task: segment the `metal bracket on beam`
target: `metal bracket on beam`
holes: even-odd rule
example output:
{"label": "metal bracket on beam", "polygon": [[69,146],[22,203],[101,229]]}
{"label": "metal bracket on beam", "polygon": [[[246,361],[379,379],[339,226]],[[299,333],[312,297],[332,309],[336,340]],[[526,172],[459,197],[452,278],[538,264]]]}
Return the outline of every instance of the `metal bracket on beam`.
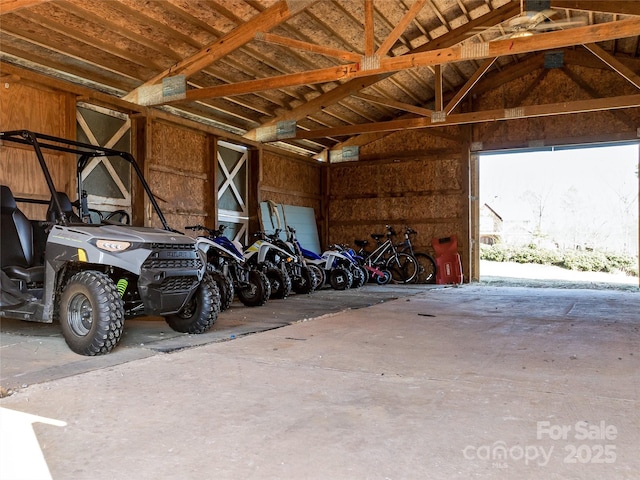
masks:
{"label": "metal bracket on beam", "polygon": [[349,161],[357,161],[359,158],[359,146],[346,146],[341,149],[331,150],[329,153],[329,163],[337,163]]}
{"label": "metal bracket on beam", "polygon": [[156,105],[171,101],[180,100],[186,98],[186,79],[185,75],[177,75],[164,78],[161,83],[153,85],[141,86],[137,93],[138,103],[145,106]]}
{"label": "metal bracket on beam", "polygon": [[526,116],[524,107],[514,107],[516,108],[505,109],[504,112],[504,117],[505,119],[509,119],[522,118]]}
{"label": "metal bracket on beam", "polygon": [[296,120],[287,120],[278,122],[274,125],[258,128],[256,131],[256,141],[263,142],[269,142],[291,138],[295,138],[297,125]]}
{"label": "metal bracket on beam", "polygon": [[431,123],[435,123],[442,122],[446,121],[447,116],[445,111],[433,111],[431,114]]}
{"label": "metal bracket on beam", "polygon": [[362,56],[362,59],[360,65],[360,70],[364,71],[371,70],[380,69],[380,55],[373,55],[366,55]]}

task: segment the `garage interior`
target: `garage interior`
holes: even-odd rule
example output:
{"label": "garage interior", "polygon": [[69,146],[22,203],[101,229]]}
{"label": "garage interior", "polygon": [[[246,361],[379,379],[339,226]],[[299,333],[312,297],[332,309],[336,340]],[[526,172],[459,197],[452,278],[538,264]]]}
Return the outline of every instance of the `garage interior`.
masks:
{"label": "garage interior", "polygon": [[[366,285],[361,292],[323,291],[278,301],[250,311],[234,304],[203,341],[192,336],[166,338],[161,322],[136,322],[125,330],[131,341],[103,358],[83,359],[67,351],[55,325],[39,325],[2,319],[2,383],[16,393],[1,400],[0,407],[67,422],[65,427],[34,423],[37,441],[53,478],[143,478],[498,478],[517,474],[524,478],[634,478],[640,475],[638,396],[638,292],[483,287],[479,284],[478,154],[484,151],[638,141],[640,129],[640,2],[625,0],[274,0],[109,0],[0,0],[0,131],[24,129],[132,151],[172,227],[182,231],[186,225],[228,223],[243,244],[260,228],[259,204],[266,201],[314,209],[321,247],[353,241],[393,225],[417,229],[416,249],[431,250],[431,239],[456,235],[466,284],[456,287]],[[125,208],[136,225],[155,226],[147,200],[108,161],[96,166],[94,182],[105,182],[104,210]],[[0,182],[22,199],[49,200],[28,173],[32,167],[21,148],[1,144]],[[70,196],[76,190],[74,172],[60,167],[54,177]],[[41,205],[27,204],[24,209],[29,218],[44,218]],[[326,306],[308,312],[312,301]],[[78,459],[79,448],[92,453]]]}

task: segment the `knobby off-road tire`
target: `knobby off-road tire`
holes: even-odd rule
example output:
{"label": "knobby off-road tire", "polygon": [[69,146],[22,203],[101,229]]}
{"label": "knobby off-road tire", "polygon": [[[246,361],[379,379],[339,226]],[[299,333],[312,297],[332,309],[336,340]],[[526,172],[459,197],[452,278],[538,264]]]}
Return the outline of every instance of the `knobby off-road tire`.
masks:
{"label": "knobby off-road tire", "polygon": [[212,271],[210,274],[218,287],[220,295],[220,311],[224,311],[228,309],[231,305],[235,296],[235,292],[232,280],[228,277],[222,273],[217,271]]}
{"label": "knobby off-road tire", "polygon": [[292,284],[290,276],[286,272],[272,265],[267,267],[266,274],[271,286],[271,293],[270,298],[275,299],[284,299],[289,295],[292,289]]}
{"label": "knobby off-road tire", "polygon": [[248,281],[249,285],[245,287],[236,289],[236,292],[239,299],[245,306],[254,307],[264,305],[269,299],[271,292],[270,282],[264,273],[257,270],[251,270],[248,274]]}
{"label": "knobby off-road tire", "polygon": [[180,312],[174,315],[167,316],[165,319],[169,326],[175,331],[183,333],[198,334],[206,332],[216,322],[220,309],[220,295],[218,287],[210,274],[206,273],[202,281],[193,296]]}
{"label": "knobby off-road tire", "polygon": [[414,281],[419,284],[432,284],[436,283],[436,265],[435,261],[431,256],[425,253],[417,252],[413,254],[419,265],[419,270],[417,275]]}
{"label": "knobby off-road tire", "polygon": [[306,266],[301,266],[301,277],[297,279],[293,284],[293,290],[298,294],[308,294],[314,291],[317,280],[315,277],[315,273],[309,268]]}
{"label": "knobby off-road tire", "polygon": [[114,282],[105,274],[95,271],[85,271],[73,275],[65,286],[60,300],[59,315],[63,336],[70,349],[76,353],[89,356],[104,354],[108,353],[117,345],[121,338],[124,325],[124,305]]}
{"label": "knobby off-road tire", "polygon": [[336,290],[344,290],[350,288],[353,280],[351,273],[346,269],[342,267],[336,267],[329,272],[329,281],[332,288]]}
{"label": "knobby off-road tire", "polygon": [[351,271],[353,278],[351,288],[360,288],[366,283],[367,276],[362,269],[358,266],[354,266]]}

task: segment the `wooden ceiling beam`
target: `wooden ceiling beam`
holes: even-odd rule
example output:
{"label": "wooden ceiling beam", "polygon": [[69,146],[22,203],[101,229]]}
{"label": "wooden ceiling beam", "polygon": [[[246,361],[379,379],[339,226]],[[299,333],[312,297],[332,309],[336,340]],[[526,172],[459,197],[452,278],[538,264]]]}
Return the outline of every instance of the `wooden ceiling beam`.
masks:
{"label": "wooden ceiling beam", "polygon": [[444,105],[443,104],[443,65],[434,65],[434,86],[435,96],[434,100],[435,104],[435,110],[439,112],[443,110]]}
{"label": "wooden ceiling beam", "polygon": [[373,0],[364,0],[365,19],[364,24],[364,31],[365,45],[364,52],[365,56],[369,56],[373,55],[375,48],[375,41],[374,18]]}
{"label": "wooden ceiling beam", "polygon": [[285,46],[340,59],[351,62],[357,62],[361,60],[362,55],[344,50],[314,44],[278,35],[265,32],[259,32],[255,34],[255,40]]}
{"label": "wooden ceiling beam", "polygon": [[416,0],[412,6],[398,23],[393,30],[379,47],[375,54],[380,57],[386,56],[395,43],[401,36],[409,25],[420,11],[426,2],[426,0]]}
{"label": "wooden ceiling beam", "polygon": [[[282,120],[300,120],[313,113],[337,102],[350,95],[373,85],[387,78],[393,74],[385,74],[350,80],[318,97],[284,114],[279,115],[264,123],[261,127],[272,126]],[[515,2],[510,2],[455,29],[411,51],[410,53],[424,52],[441,48],[452,46],[464,40],[475,29],[482,26],[492,26],[520,13],[519,5]],[[256,128],[245,135],[248,139],[256,139]]]}
{"label": "wooden ceiling beam", "polygon": [[586,44],[583,46],[588,49],[592,53],[610,67],[624,78],[635,86],[635,87],[640,89],[640,76],[636,74],[633,70],[629,68],[613,56],[594,43]]}
{"label": "wooden ceiling beam", "polygon": [[491,67],[497,59],[497,57],[486,59],[486,61],[476,71],[450,101],[444,109],[445,113],[448,114],[452,112],[455,108],[475,85],[480,79]]}
{"label": "wooden ceiling beam", "polygon": [[637,0],[551,0],[551,8],[562,8],[585,11],[590,11],[615,14],[632,15],[640,15],[640,2]]}
{"label": "wooden ceiling beam", "polygon": [[304,132],[298,132],[295,138],[304,139],[317,138],[329,136],[347,136],[363,134],[438,127],[531,118],[582,113],[640,107],[640,94],[624,96],[574,101],[550,104],[521,106],[513,108],[455,114],[450,115],[443,121],[434,122],[428,117],[392,121],[369,124],[355,125]]}
{"label": "wooden ceiling beam", "polygon": [[17,11],[21,9],[30,7],[50,1],[51,0],[0,0],[0,15],[8,13]]}
{"label": "wooden ceiling beam", "polygon": [[[299,0],[295,3],[284,0],[280,0],[245,23],[238,26],[227,34],[192,55],[155,76],[136,89],[125,96],[125,100],[132,101],[137,100],[137,93],[141,87],[154,85],[162,81],[167,76],[182,74],[188,77],[201,70],[245,44],[253,39],[256,31],[267,31],[286,21],[317,1],[315,0]],[[295,5],[295,9],[291,9],[291,5]]]}
{"label": "wooden ceiling beam", "polygon": [[379,97],[362,93],[357,93],[351,96],[372,103],[376,103],[385,106],[423,116],[430,116],[433,112],[433,110],[397,101],[392,99]]}
{"label": "wooden ceiling beam", "polygon": [[482,59],[499,56],[521,54],[544,50],[640,35],[640,18],[633,17],[625,20],[599,24],[540,34],[534,36],[514,38],[482,43],[459,45],[432,51],[404,55],[397,57],[380,59],[380,68],[375,68],[363,70],[359,64],[355,63],[320,69],[218,86],[197,90],[188,90],[184,100],[178,100],[177,103],[226,96],[238,95],[260,91],[363,77],[392,73],[402,70],[416,67],[440,65],[462,61]]}

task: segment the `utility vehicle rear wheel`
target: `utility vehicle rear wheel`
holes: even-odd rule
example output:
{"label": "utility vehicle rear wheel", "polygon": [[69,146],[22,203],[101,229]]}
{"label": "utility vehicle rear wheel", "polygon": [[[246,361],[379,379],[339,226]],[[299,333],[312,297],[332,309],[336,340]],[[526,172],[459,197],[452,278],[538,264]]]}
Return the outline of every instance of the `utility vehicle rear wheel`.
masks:
{"label": "utility vehicle rear wheel", "polygon": [[60,301],[59,312],[59,317],[64,338],[71,350],[78,354],[90,356],[109,353],[120,341],[124,325],[124,304],[113,281],[105,274],[95,271],[85,271],[73,275],[64,288]]}
{"label": "utility vehicle rear wheel", "polygon": [[239,299],[244,305],[249,307],[262,306],[268,301],[271,291],[270,282],[264,273],[256,270],[251,270],[248,274],[248,286],[242,288],[238,288],[236,292]]}
{"label": "utility vehicle rear wheel", "polygon": [[219,290],[215,282],[207,272],[198,288],[189,302],[185,305],[181,311],[176,314],[165,317],[166,322],[174,330],[183,333],[198,334],[206,332],[215,322],[218,316],[220,309],[220,295]]}

